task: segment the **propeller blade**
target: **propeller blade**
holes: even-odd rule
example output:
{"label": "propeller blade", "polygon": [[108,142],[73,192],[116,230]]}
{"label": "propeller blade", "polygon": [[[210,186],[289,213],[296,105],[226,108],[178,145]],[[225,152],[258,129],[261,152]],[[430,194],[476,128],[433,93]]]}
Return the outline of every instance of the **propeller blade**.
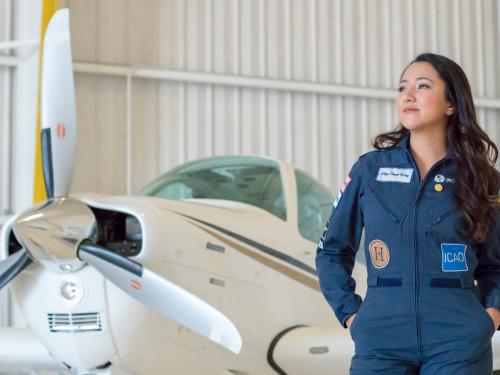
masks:
{"label": "propeller blade", "polygon": [[78,255],[80,259],[93,266],[108,279],[131,296],[152,309],[156,310],[177,322],[236,353],[241,352],[242,340],[239,333],[234,325],[227,317],[210,305],[191,293],[155,273],[136,262],[113,252],[101,246],[95,244],[87,240],[79,244]]}
{"label": "propeller blade", "polygon": [[0,263],[0,290],[6,285],[25,268],[32,263],[26,250],[22,249],[21,250],[11,255],[2,261]]}
{"label": "propeller blade", "polygon": [[69,9],[62,9],[54,14],[47,28],[43,45],[42,79],[41,86],[41,118],[42,158],[45,184],[48,198],[68,196],[71,184],[76,142],[76,113],[74,81],[69,29]]}

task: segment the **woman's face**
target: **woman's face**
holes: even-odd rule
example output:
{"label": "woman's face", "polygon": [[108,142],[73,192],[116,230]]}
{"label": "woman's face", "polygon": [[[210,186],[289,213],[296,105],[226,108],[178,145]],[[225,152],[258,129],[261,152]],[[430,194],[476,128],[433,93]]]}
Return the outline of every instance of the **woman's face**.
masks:
{"label": "woman's face", "polygon": [[405,128],[411,131],[416,131],[425,129],[429,127],[440,126],[445,127],[447,122],[447,117],[453,113],[453,109],[450,103],[446,100],[445,93],[445,83],[431,64],[426,62],[415,62],[406,69],[401,80],[399,88],[399,94],[397,100],[397,108],[400,121]]}

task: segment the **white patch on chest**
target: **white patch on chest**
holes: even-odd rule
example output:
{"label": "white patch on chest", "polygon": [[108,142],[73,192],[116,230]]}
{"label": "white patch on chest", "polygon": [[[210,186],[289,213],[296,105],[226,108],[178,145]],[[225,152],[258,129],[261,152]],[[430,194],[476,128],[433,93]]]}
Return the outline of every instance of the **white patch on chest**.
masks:
{"label": "white patch on chest", "polygon": [[378,173],[376,181],[386,182],[410,183],[414,170],[413,168],[379,168]]}

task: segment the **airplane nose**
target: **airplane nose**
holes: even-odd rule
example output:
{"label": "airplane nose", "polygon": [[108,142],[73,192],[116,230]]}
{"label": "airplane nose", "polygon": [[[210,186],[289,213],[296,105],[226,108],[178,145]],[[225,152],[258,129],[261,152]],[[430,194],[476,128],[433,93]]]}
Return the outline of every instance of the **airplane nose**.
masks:
{"label": "airplane nose", "polygon": [[47,201],[43,204],[21,215],[14,223],[13,230],[16,237],[23,247],[28,251],[32,258],[56,273],[63,273],[74,272],[82,268],[86,264],[77,258],[77,247],[82,240],[96,238],[96,219],[90,208],[79,200],[72,198],[55,198]]}

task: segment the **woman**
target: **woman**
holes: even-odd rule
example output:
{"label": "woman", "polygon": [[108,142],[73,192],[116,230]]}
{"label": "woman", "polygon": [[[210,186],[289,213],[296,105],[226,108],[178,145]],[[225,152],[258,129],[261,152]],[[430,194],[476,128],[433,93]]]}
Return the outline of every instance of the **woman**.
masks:
{"label": "woman", "polygon": [[[495,145],[477,124],[470,86],[462,69],[447,57],[433,54],[421,54],[402,73],[397,103],[400,125],[397,130],[377,136],[373,144],[377,150],[361,156],[352,169],[336,201],[318,248],[316,263],[322,291],[342,325],[349,328],[355,347],[355,354],[351,363],[351,374],[470,374],[479,375],[492,373],[491,337],[500,324],[500,228],[498,194],[500,187],[500,176],[494,167],[498,152]],[[368,289],[364,302],[355,292],[355,281],[351,276],[363,227],[365,231],[365,253],[368,275]]]}

